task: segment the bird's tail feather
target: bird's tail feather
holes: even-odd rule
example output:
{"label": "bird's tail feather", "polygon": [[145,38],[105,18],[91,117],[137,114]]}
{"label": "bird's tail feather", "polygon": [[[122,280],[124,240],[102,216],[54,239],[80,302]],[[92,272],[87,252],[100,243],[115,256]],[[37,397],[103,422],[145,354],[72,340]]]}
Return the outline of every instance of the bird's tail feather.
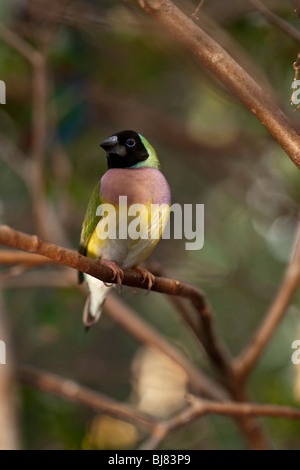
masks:
{"label": "bird's tail feather", "polygon": [[95,278],[89,275],[84,274],[84,277],[88,286],[89,290],[89,294],[86,301],[83,313],[83,320],[84,326],[88,329],[95,324],[96,324],[100,317],[106,298],[110,291],[111,287],[107,287],[102,281]]}

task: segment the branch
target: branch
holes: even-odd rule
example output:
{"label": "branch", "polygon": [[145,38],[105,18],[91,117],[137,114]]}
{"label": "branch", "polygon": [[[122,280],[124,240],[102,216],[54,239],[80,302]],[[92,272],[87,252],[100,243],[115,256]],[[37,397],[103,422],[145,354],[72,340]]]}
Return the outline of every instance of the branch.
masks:
{"label": "branch", "polygon": [[267,19],[267,21],[277,27],[294,40],[299,44],[300,42],[300,33],[294,27],[284,20],[278,16],[268,8],[259,0],[249,0],[252,5]]}
{"label": "branch", "polygon": [[300,420],[300,409],[287,406],[250,403],[237,403],[231,402],[219,403],[200,399],[193,396],[188,396],[187,399],[191,406],[193,417],[197,417],[206,414],[218,414],[230,416],[259,416],[292,419]]}
{"label": "branch", "polygon": [[207,68],[217,76],[225,86],[229,88],[232,92],[269,131],[282,147],[287,154],[299,169],[300,167],[300,137],[297,133],[288,119],[281,110],[249,74],[215,41],[180,10],[169,0],[137,0],[141,7],[154,18],[179,41],[181,42],[199,58]]}
{"label": "branch", "polygon": [[42,56],[39,51],[38,51],[22,38],[8,28],[4,25],[0,23],[0,38],[8,45],[13,48],[21,54],[32,66],[36,66],[40,64],[42,60]]}
{"label": "branch", "polygon": [[143,320],[133,311],[114,296],[110,296],[107,300],[105,306],[105,310],[113,320],[117,323],[133,337],[139,341],[159,351],[164,354],[181,367],[183,371],[187,376],[189,382],[192,388],[200,394],[218,400],[223,401],[226,397],[226,393],[215,383],[201,372],[185,357],[175,348],[157,331]]}
{"label": "branch", "polygon": [[291,0],[292,5],[294,9],[294,11],[298,17],[299,21],[300,19],[300,8],[297,0]]}
{"label": "branch", "polygon": [[105,412],[122,419],[132,421],[144,427],[152,429],[155,424],[155,419],[127,405],[123,404],[100,393],[91,390],[83,386],[72,380],[57,376],[29,366],[21,366],[18,371],[17,375],[20,381],[25,384],[33,385],[41,389],[59,396],[65,399],[79,403],[89,407],[97,411]]}
{"label": "branch", "polygon": [[0,250],[0,264],[2,265],[21,264],[30,267],[42,265],[47,264],[51,264],[52,262],[50,259],[44,256],[29,253],[15,250]]}
{"label": "branch", "polygon": [[199,15],[200,10],[202,7],[205,1],[206,0],[200,0],[200,1],[194,12],[193,12],[191,16],[197,20],[199,20],[198,13]]}
{"label": "branch", "polygon": [[105,412],[118,418],[133,422],[147,429],[151,432],[151,437],[141,447],[141,449],[155,448],[173,431],[200,417],[210,414],[223,415],[233,417],[249,417],[260,416],[293,419],[300,420],[300,410],[298,409],[286,406],[254,404],[250,403],[235,403],[230,401],[221,403],[200,399],[191,395],[187,397],[188,406],[171,417],[160,421],[148,415],[129,406],[107,397],[103,394],[91,390],[78,384],[74,381],[28,366],[20,366],[18,373],[18,378],[22,383],[35,386],[42,390],[49,392],[71,401],[82,404],[91,408],[97,411]]}
{"label": "branch", "polygon": [[[175,295],[189,299],[198,313],[199,327],[195,332],[202,343],[212,363],[219,373],[220,377],[236,401],[244,401],[245,393],[236,380],[231,360],[223,344],[216,333],[211,310],[202,291],[191,285],[172,279],[161,277],[155,277],[152,289],[154,291],[171,295]],[[57,263],[71,267],[91,275],[108,283],[116,283],[112,278],[113,274],[110,268],[98,262],[81,255],[76,252],[42,240],[36,236],[32,236],[16,231],[5,225],[0,225],[0,244],[15,247],[48,257]],[[241,417],[239,424],[247,440],[253,448],[259,449],[269,447],[258,424]],[[138,273],[134,270],[125,270],[123,284],[133,287],[148,288],[148,282],[143,279],[143,275]]]}
{"label": "branch", "polygon": [[32,159],[31,178],[29,188],[31,194],[33,205],[33,214],[37,232],[47,239],[49,232],[49,228],[47,222],[47,207],[45,195],[44,172],[44,161],[46,146],[46,111],[47,89],[46,54],[32,46],[26,41],[4,25],[0,23],[0,38],[17,51],[29,62],[32,67],[33,74],[32,85],[32,130],[31,143]]}
{"label": "branch", "polygon": [[[160,277],[156,277],[152,286],[152,290],[157,292],[184,297],[189,299],[195,308],[198,314],[199,326],[195,332],[198,338],[203,341],[203,345],[208,355],[217,369],[226,377],[231,376],[232,372],[230,359],[225,347],[219,338],[216,333],[212,312],[202,291],[194,286],[181,282],[177,280]],[[105,266],[100,263],[81,255],[77,252],[53,244],[42,240],[35,235],[31,236],[14,230],[9,227],[4,225],[0,225],[0,244],[17,248],[45,256],[51,259],[56,263],[71,267],[91,275],[108,283],[117,283],[113,278],[113,274],[109,267]],[[133,270],[125,270],[123,284],[133,287],[148,288],[148,284],[141,274]]]}
{"label": "branch", "polygon": [[[109,296],[106,301],[105,306],[105,311],[113,320],[138,341],[148,345],[164,354],[181,367],[186,375],[191,386],[197,393],[217,400],[222,401],[227,397],[226,393],[221,389],[219,385],[207,377],[202,373],[183,355],[175,348],[157,331],[143,320],[130,308],[114,296]],[[47,271],[44,275],[38,274],[36,281],[42,280],[44,286],[52,286],[52,279],[56,281],[55,287],[64,287],[69,286],[73,282],[74,287],[76,283],[75,275],[71,277],[69,271],[59,273]],[[14,260],[14,254],[24,255],[24,261],[29,261],[30,265],[33,263],[35,258],[42,262],[49,262],[48,258],[37,255],[33,255],[25,252],[7,251],[12,254],[12,259],[8,256],[8,261]],[[0,249],[0,265],[2,262],[2,258],[1,254],[6,252]],[[23,256],[20,256],[18,260],[20,262]]]}
{"label": "branch", "polygon": [[300,420],[300,409],[284,406],[264,404],[245,403],[223,402],[221,403],[205,400],[189,395],[186,400],[190,405],[173,417],[161,422],[156,425],[154,434],[139,449],[152,449],[158,446],[170,433],[195,419],[211,414],[221,415],[233,417],[246,418],[253,418],[257,416],[266,417],[282,418]]}
{"label": "branch", "polygon": [[47,206],[45,190],[44,163],[46,150],[47,128],[47,123],[46,112],[48,88],[46,64],[46,56],[41,53],[41,58],[38,64],[33,67],[32,92],[32,132],[31,141],[32,163],[32,180],[31,189],[33,204],[33,212],[36,228],[39,234],[45,238],[48,238],[50,233],[47,215]]}
{"label": "branch", "polygon": [[236,360],[235,364],[235,368],[237,375],[240,379],[244,379],[252,371],[272,336],[279,323],[285,314],[286,310],[299,286],[300,280],[300,224],[299,222],[297,232],[296,239],[291,260],[285,272],[282,283],[274,300],[262,322],[254,336],[249,343],[249,344]]}

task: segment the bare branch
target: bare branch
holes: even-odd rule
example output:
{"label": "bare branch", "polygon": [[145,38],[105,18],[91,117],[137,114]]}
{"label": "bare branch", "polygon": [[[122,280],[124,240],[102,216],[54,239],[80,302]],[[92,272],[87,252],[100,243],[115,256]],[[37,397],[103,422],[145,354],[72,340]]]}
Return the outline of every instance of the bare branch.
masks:
{"label": "bare branch", "polygon": [[53,262],[49,258],[42,256],[16,250],[0,250],[0,264],[7,265],[16,264],[20,264],[32,267],[46,264],[50,264]]}
{"label": "bare branch", "polygon": [[281,18],[264,5],[264,3],[259,0],[249,0],[252,5],[272,24],[281,30],[289,36],[299,44],[300,42],[300,32],[287,22]]}
{"label": "bare branch", "polygon": [[[227,377],[231,376],[232,372],[229,356],[225,347],[217,335],[214,324],[212,312],[202,291],[194,286],[172,279],[156,277],[151,290],[172,295],[178,295],[189,299],[197,311],[199,320],[199,326],[196,332],[197,337],[201,340],[208,355],[217,369]],[[42,240],[35,235],[31,236],[14,230],[9,227],[4,225],[0,225],[0,244],[12,247],[18,248],[48,257],[57,263],[71,267],[87,273],[108,283],[116,283],[112,278],[113,274],[109,267],[83,256],[76,252],[53,244]],[[123,284],[133,287],[148,288],[147,280],[143,279],[142,274],[138,273],[134,270],[125,270]]]}
{"label": "bare branch", "polygon": [[297,0],[291,0],[292,5],[294,9],[294,11],[298,17],[299,21],[300,19],[300,9],[299,4]]}
{"label": "bare branch", "polygon": [[129,406],[116,401],[98,392],[93,391],[80,385],[75,381],[54,375],[32,367],[26,366],[21,366],[18,371],[18,377],[21,382],[26,384],[33,385],[38,388],[57,395],[65,399],[79,403],[89,407],[97,411],[105,412],[122,419],[132,421],[144,427],[152,429],[155,423],[153,418]]}
{"label": "bare branch", "polygon": [[225,399],[226,395],[219,385],[215,383],[201,372],[186,358],[164,338],[161,334],[139,317],[127,306],[120,301],[115,296],[111,296],[106,300],[105,310],[113,319],[133,337],[164,354],[180,366],[185,373],[192,388],[202,395],[221,401]]}
{"label": "bare branch", "polygon": [[4,25],[0,23],[0,37],[10,46],[17,50],[31,65],[33,70],[32,89],[32,143],[31,147],[32,152],[31,183],[29,187],[31,194],[33,205],[33,214],[36,227],[39,234],[46,238],[49,236],[49,230],[47,222],[47,209],[44,184],[44,161],[46,145],[46,111],[47,89],[46,55],[32,46]]}
{"label": "bare branch", "polygon": [[187,400],[190,404],[193,411],[193,417],[200,416],[204,414],[218,414],[234,416],[259,416],[283,418],[300,420],[300,409],[286,406],[250,403],[236,403],[232,402],[220,403],[203,400],[193,396],[188,396]]}
{"label": "bare branch", "polygon": [[249,74],[215,41],[189,18],[185,15],[169,0],[137,0],[141,7],[152,16],[179,41],[181,42],[197,56],[211,72],[213,72],[232,92],[259,120],[269,131],[282,147],[293,162],[300,168],[300,137],[293,127],[291,123],[281,110]]}
{"label": "bare branch", "polygon": [[183,410],[172,417],[156,424],[151,436],[142,445],[139,449],[151,449],[155,448],[173,431],[198,418],[212,414],[242,418],[267,417],[282,418],[300,420],[300,409],[285,406],[264,404],[225,402],[220,403],[212,401],[205,400],[189,395],[186,400],[190,405]]}
{"label": "bare branch", "polygon": [[[195,332],[202,343],[213,365],[218,371],[222,381],[235,399],[240,402],[245,395],[235,378],[231,360],[223,344],[216,333],[211,310],[203,293],[195,287],[177,280],[160,277],[155,277],[152,290],[171,295],[176,295],[189,299],[198,313],[199,327]],[[71,267],[87,273],[108,283],[115,282],[112,278],[113,274],[109,267],[79,254],[73,251],[42,240],[35,236],[30,236],[14,230],[7,226],[0,225],[0,244],[15,247],[48,257],[57,263]],[[247,422],[246,418],[241,417],[240,427],[253,448],[269,448],[257,422]],[[123,284],[134,287],[148,288],[148,282],[143,279],[143,275],[133,270],[125,270]]]}
{"label": "bare branch", "polygon": [[192,13],[192,17],[196,19],[197,20],[199,19],[198,15],[205,1],[206,0],[200,0],[200,1],[194,12]]}
{"label": "bare branch", "polygon": [[36,228],[39,234],[45,238],[49,238],[49,231],[47,213],[47,205],[45,192],[44,169],[44,164],[46,148],[47,123],[46,118],[47,90],[47,81],[46,58],[43,54],[40,61],[33,69],[32,92],[33,101],[32,108],[33,112],[32,119],[32,142],[31,146],[33,167],[32,165],[32,181],[31,188],[33,204],[33,211]]}
{"label": "bare branch", "polygon": [[0,23],[0,38],[8,45],[16,50],[34,67],[40,64],[43,60],[42,54],[33,47],[26,41],[8,28],[4,25]]}
{"label": "bare branch", "polygon": [[207,400],[203,400],[193,396],[188,396],[188,406],[171,417],[160,421],[130,406],[119,402],[99,393],[82,386],[72,380],[68,379],[28,366],[20,366],[18,373],[18,378],[23,383],[35,386],[42,390],[58,395],[62,398],[82,404],[98,411],[104,412],[124,420],[130,421],[147,429],[151,432],[150,438],[146,440],[140,448],[143,449],[155,448],[173,431],[202,416],[210,414],[243,417],[263,416],[292,419],[300,420],[300,410],[289,406],[267,405],[245,403],[223,402],[221,403]]}

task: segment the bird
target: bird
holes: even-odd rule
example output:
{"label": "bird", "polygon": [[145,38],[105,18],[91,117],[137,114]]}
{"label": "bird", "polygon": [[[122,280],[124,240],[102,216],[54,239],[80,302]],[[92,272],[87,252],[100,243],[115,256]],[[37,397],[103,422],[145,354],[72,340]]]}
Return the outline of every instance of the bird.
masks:
{"label": "bird", "polygon": [[[111,268],[114,278],[121,288],[124,269],[132,268],[140,272],[148,283],[148,291],[151,289],[154,277],[150,272],[137,266],[150,255],[160,239],[168,221],[171,201],[171,193],[169,185],[164,175],[160,170],[160,163],[155,150],[144,136],[132,130],[125,130],[115,133],[100,143],[100,147],[106,152],[107,162],[107,169],[94,189],[88,205],[82,227],[78,252]],[[98,321],[102,311],[105,300],[112,286],[88,274],[79,272],[79,283],[85,281],[89,290],[83,313],[83,323],[87,330]],[[120,227],[125,225],[129,233],[129,225],[134,217],[130,215],[128,207],[135,207],[135,203],[148,210],[140,214],[141,220],[139,237],[125,236],[120,234]],[[116,226],[119,230],[115,238],[102,236],[106,230],[108,220],[98,208],[110,204],[115,209],[116,217]],[[120,202],[124,200],[125,196],[127,213]]]}

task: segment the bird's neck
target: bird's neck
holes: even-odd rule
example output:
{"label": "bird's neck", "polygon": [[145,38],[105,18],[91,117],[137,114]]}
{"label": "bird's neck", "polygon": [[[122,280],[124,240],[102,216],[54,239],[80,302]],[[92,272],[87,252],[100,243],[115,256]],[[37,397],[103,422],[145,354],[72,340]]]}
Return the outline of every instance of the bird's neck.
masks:
{"label": "bird's neck", "polygon": [[131,167],[129,168],[136,168],[147,167],[159,169],[160,168],[160,164],[155,150],[147,140],[143,136],[139,134],[139,136],[147,151],[149,155],[149,157],[144,161],[139,162]]}

